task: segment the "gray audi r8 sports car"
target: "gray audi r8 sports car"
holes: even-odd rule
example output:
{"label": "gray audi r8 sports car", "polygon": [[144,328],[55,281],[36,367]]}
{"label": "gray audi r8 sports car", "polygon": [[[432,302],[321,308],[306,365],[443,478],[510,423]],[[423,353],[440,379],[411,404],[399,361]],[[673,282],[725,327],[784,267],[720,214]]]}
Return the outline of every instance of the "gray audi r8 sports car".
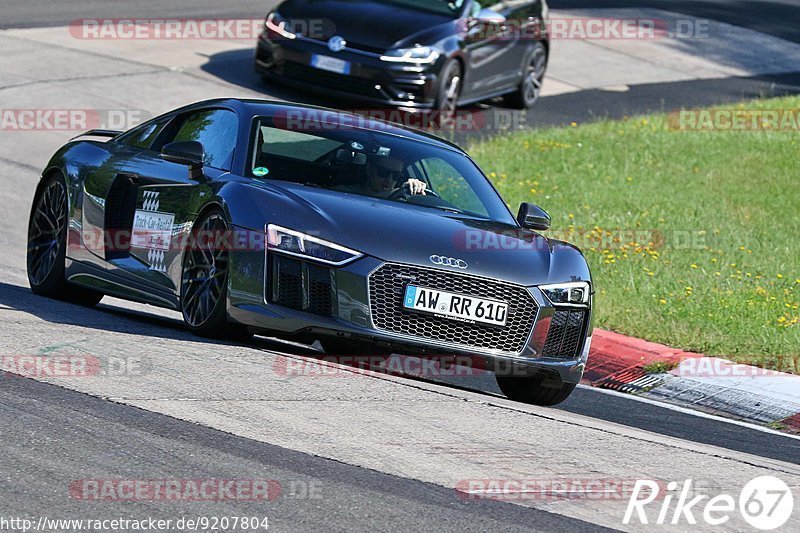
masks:
{"label": "gray audi r8 sports car", "polygon": [[169,112],[125,132],[91,130],[58,150],[45,168],[35,194],[30,217],[27,256],[29,282],[34,293],[94,306],[105,294],[181,311],[188,328],[202,336],[243,338],[256,332],[310,343],[318,339],[328,353],[397,353],[423,356],[458,355],[474,358],[496,373],[499,386],[510,398],[543,405],[557,404],[569,395],[583,374],[591,337],[592,283],[586,261],[577,247],[539,234],[550,226],[550,218],[541,208],[524,202],[515,218],[483,172],[462,149],[435,136],[364,117],[326,109],[257,100],[222,99],[201,102]]}

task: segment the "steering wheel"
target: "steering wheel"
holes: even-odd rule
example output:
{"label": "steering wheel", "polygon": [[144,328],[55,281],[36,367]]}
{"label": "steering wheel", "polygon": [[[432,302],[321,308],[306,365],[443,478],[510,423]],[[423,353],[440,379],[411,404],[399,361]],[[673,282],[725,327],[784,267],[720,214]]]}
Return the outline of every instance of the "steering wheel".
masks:
{"label": "steering wheel", "polygon": [[[402,186],[395,189],[392,192],[386,199],[393,200],[398,200],[402,198],[407,198],[411,196],[418,196],[416,195],[412,195],[410,189],[410,185],[407,180]],[[440,198],[440,195],[434,191],[426,187],[425,191],[425,195]]]}

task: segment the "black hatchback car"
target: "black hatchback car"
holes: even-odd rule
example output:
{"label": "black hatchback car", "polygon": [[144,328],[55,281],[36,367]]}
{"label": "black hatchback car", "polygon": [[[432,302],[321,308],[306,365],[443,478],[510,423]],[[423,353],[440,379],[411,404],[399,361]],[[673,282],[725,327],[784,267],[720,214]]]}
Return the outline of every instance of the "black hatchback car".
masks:
{"label": "black hatchback car", "polygon": [[255,68],[265,78],[341,96],[354,96],[374,104],[405,108],[453,111],[459,106],[502,95],[513,107],[530,107],[538,99],[547,64],[549,48],[546,25],[548,8],[544,0],[501,1],[495,0],[286,0],[268,15],[255,53]]}

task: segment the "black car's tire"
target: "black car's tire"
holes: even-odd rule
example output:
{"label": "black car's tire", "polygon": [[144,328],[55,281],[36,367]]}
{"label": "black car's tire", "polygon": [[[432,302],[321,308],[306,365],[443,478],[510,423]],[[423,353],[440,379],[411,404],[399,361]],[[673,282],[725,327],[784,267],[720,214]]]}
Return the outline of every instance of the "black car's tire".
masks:
{"label": "black car's tire", "polygon": [[498,386],[501,390],[509,399],[525,403],[543,406],[552,406],[560,403],[567,399],[576,387],[576,384],[568,383],[562,383],[560,387],[546,387],[541,384],[543,380],[542,376],[505,376],[495,375]]}
{"label": "black car's tire", "polygon": [[545,76],[547,65],[547,50],[544,44],[540,42],[536,42],[527,59],[525,68],[523,72],[523,77],[517,90],[514,92],[504,96],[504,101],[508,106],[523,109],[532,107],[538,101],[541,91],[541,87]]}
{"label": "black car's tire", "polygon": [[460,63],[456,60],[451,60],[446,63],[442,69],[434,104],[434,110],[441,113],[442,119],[446,119],[455,115],[458,104],[458,97],[461,91],[463,79],[462,69]]}
{"label": "black car's tire", "polygon": [[27,272],[31,290],[36,294],[86,306],[94,306],[103,298],[103,293],[70,284],[65,280],[65,264],[69,213],[66,183],[63,176],[59,171],[45,178],[34,200],[29,219],[28,240],[26,258]]}
{"label": "black car's tire", "polygon": [[218,209],[213,209],[203,214],[194,227],[193,234],[204,236],[197,240],[191,239],[184,252],[181,283],[180,305],[184,320],[188,328],[196,335],[207,338],[235,340],[240,341],[249,339],[252,335],[244,325],[229,322],[227,314],[227,302],[229,271],[229,251],[223,246],[214,245],[216,239],[210,238],[217,232],[227,231],[228,224],[222,211]]}

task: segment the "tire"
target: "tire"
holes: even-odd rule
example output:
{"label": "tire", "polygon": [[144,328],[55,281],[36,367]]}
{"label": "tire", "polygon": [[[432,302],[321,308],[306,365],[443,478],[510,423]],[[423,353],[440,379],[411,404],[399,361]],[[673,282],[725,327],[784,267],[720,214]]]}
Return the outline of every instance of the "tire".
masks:
{"label": "tire", "polygon": [[543,376],[527,376],[523,377],[515,376],[503,376],[495,375],[498,386],[501,390],[509,399],[524,403],[542,406],[553,406],[562,402],[568,398],[575,388],[577,384],[567,383],[562,383],[560,387],[551,388],[543,386]]}
{"label": "tire", "polygon": [[507,105],[515,108],[524,109],[532,107],[539,99],[546,71],[547,63],[547,50],[544,44],[540,42],[536,42],[528,57],[521,82],[517,90],[510,94],[505,96],[504,100]]}
{"label": "tire", "polygon": [[[246,326],[229,322],[227,314],[227,302],[229,271],[229,251],[223,248],[217,249],[212,239],[203,238],[189,244],[184,252],[181,283],[180,306],[184,321],[189,329],[196,335],[207,338],[243,341],[252,337]],[[222,211],[218,209],[213,209],[203,214],[195,224],[193,231],[205,235],[228,230],[228,224]]]}
{"label": "tire", "polygon": [[456,113],[458,102],[458,97],[462,88],[463,76],[462,69],[460,63],[456,60],[451,60],[443,66],[441,79],[437,88],[437,92],[434,104],[434,110],[440,112],[442,116],[440,120],[452,117]]}
{"label": "tire", "polygon": [[27,274],[31,290],[36,294],[77,304],[91,307],[99,303],[103,296],[100,292],[70,284],[65,279],[65,266],[69,212],[66,182],[63,176],[59,171],[45,178],[34,199],[29,219],[28,239],[26,257]]}

